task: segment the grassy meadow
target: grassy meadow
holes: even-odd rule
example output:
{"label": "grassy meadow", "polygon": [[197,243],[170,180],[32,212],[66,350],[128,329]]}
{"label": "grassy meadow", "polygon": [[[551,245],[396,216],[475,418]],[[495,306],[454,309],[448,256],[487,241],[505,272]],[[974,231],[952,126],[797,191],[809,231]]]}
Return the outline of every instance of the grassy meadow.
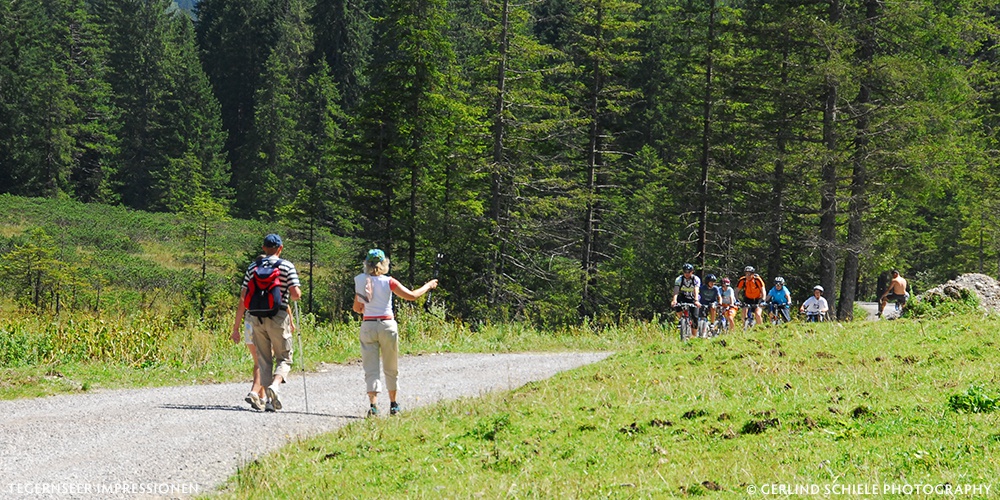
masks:
{"label": "grassy meadow", "polygon": [[705,495],[740,498],[766,493],[776,497],[943,496],[946,489],[979,498],[997,496],[996,472],[1000,461],[1000,386],[996,372],[1000,357],[995,337],[1000,321],[978,313],[923,320],[811,324],[795,323],[680,344],[673,329],[639,325],[612,335],[635,340],[607,360],[511,391],[415,409],[397,417],[363,420],[333,433],[294,443],[242,467],[219,494],[226,498],[652,498]]}

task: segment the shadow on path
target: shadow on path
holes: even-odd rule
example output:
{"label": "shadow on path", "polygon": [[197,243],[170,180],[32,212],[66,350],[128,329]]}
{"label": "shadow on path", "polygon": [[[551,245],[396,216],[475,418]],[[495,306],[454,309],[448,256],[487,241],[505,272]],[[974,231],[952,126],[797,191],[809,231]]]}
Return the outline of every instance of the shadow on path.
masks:
{"label": "shadow on path", "polygon": [[336,418],[352,420],[363,420],[363,417],[355,415],[338,415],[326,413],[281,410],[276,412],[267,412],[257,411],[247,407],[230,405],[205,405],[183,404],[165,404],[158,407],[163,409],[180,410],[213,411],[230,411],[247,412],[257,414],[273,413],[277,416],[280,415],[297,415],[312,416]]}

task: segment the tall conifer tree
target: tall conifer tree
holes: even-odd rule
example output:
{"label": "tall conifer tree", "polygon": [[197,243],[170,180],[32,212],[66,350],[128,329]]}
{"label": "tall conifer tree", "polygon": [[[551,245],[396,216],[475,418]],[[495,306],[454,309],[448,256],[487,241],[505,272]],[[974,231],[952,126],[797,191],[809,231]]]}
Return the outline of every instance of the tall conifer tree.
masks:
{"label": "tall conifer tree", "polygon": [[279,24],[289,10],[289,0],[200,0],[196,9],[198,21],[196,31],[202,62],[221,107],[223,127],[227,133],[226,151],[231,167],[232,175],[230,185],[235,189],[236,211],[243,215],[255,214],[258,209],[255,200],[255,187],[261,180],[254,177],[256,145],[249,142],[256,118],[257,108],[255,101],[267,61],[280,36]]}

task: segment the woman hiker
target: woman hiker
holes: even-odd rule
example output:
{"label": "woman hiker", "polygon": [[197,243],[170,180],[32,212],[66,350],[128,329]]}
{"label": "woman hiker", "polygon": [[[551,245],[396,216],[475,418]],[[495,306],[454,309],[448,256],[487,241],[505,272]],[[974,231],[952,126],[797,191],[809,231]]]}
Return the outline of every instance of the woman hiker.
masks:
{"label": "woman hiker", "polygon": [[368,416],[378,416],[377,399],[378,393],[383,389],[379,375],[380,357],[385,377],[385,387],[388,391],[390,402],[390,415],[396,415],[400,410],[397,400],[398,356],[398,326],[394,318],[392,306],[392,294],[409,301],[413,301],[438,286],[438,279],[432,279],[416,290],[411,291],[396,280],[388,275],[390,261],[381,249],[372,249],[367,254],[363,264],[363,272],[355,277],[355,295],[353,310],[363,316],[359,337],[365,379],[370,406]]}

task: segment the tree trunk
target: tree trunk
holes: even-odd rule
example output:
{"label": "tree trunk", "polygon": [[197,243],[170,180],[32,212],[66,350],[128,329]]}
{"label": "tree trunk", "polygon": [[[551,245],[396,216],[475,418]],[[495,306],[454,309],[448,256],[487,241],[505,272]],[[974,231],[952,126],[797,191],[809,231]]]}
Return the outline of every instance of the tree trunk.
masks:
{"label": "tree trunk", "polygon": [[865,0],[867,24],[862,27],[859,39],[859,64],[865,71],[855,103],[856,113],[855,123],[856,131],[852,161],[851,198],[849,202],[847,252],[845,257],[844,274],[841,289],[841,296],[838,305],[838,318],[844,320],[853,319],[853,309],[860,272],[860,255],[864,248],[863,218],[867,210],[867,182],[868,174],[867,163],[870,152],[870,142],[869,135],[873,80],[870,74],[875,47],[874,24],[880,11],[879,0]]}
{"label": "tree trunk", "polygon": [[314,214],[310,217],[309,228],[309,268],[308,291],[308,307],[307,312],[312,313],[313,311],[313,286],[315,251],[315,232],[316,218]]}
{"label": "tree trunk", "polygon": [[[593,69],[589,109],[590,119],[590,134],[587,154],[588,160],[585,178],[587,198],[584,220],[584,236],[581,267],[583,271],[583,278],[581,312],[584,316],[592,316],[595,311],[591,289],[596,286],[597,279],[594,252],[597,229],[596,214],[597,206],[597,170],[601,160],[600,146],[601,128],[599,112],[599,98],[603,84],[600,61],[595,55],[592,61]],[[603,11],[598,9],[595,24],[597,31],[595,38],[602,41]]]}
{"label": "tree trunk", "polygon": [[[786,100],[779,97],[778,105],[780,110],[776,144],[777,159],[775,163],[771,194],[769,239],[768,272],[774,277],[782,275],[782,247],[781,236],[783,232],[784,213],[785,159],[787,152],[788,137],[792,134],[789,128],[789,113]],[[787,64],[788,52],[786,43],[782,48],[781,83],[781,88],[786,90],[788,83],[788,68]]]}
{"label": "tree trunk", "polygon": [[[837,115],[838,83],[833,77],[827,77],[823,119],[823,142],[826,148],[827,155],[822,166],[819,255],[820,259],[820,283],[824,290],[823,294],[830,304],[836,304],[838,295],[836,289],[837,275],[837,245],[836,241],[837,193],[838,184],[837,173],[837,166],[834,156],[837,140],[835,129]],[[834,25],[838,24],[840,19],[840,9],[839,0],[832,0],[830,4],[829,22]]]}
{"label": "tree trunk", "polygon": [[495,246],[493,275],[489,277],[489,291],[488,304],[496,304],[500,278],[502,276],[505,246],[504,226],[506,222],[502,219],[503,203],[504,170],[505,170],[503,142],[505,130],[504,117],[505,110],[507,55],[509,44],[508,36],[509,16],[509,0],[504,0],[502,5],[497,82],[497,95],[493,112],[493,154],[492,159],[494,166],[491,185],[491,210],[490,214],[493,226]]}
{"label": "tree trunk", "polygon": [[699,218],[697,250],[700,270],[704,273],[707,266],[707,226],[708,222],[709,190],[708,182],[709,174],[712,115],[713,95],[713,58],[715,27],[715,0],[709,0],[709,19],[707,35],[707,46],[705,82],[703,109],[703,128],[700,161],[701,172],[699,188]]}

